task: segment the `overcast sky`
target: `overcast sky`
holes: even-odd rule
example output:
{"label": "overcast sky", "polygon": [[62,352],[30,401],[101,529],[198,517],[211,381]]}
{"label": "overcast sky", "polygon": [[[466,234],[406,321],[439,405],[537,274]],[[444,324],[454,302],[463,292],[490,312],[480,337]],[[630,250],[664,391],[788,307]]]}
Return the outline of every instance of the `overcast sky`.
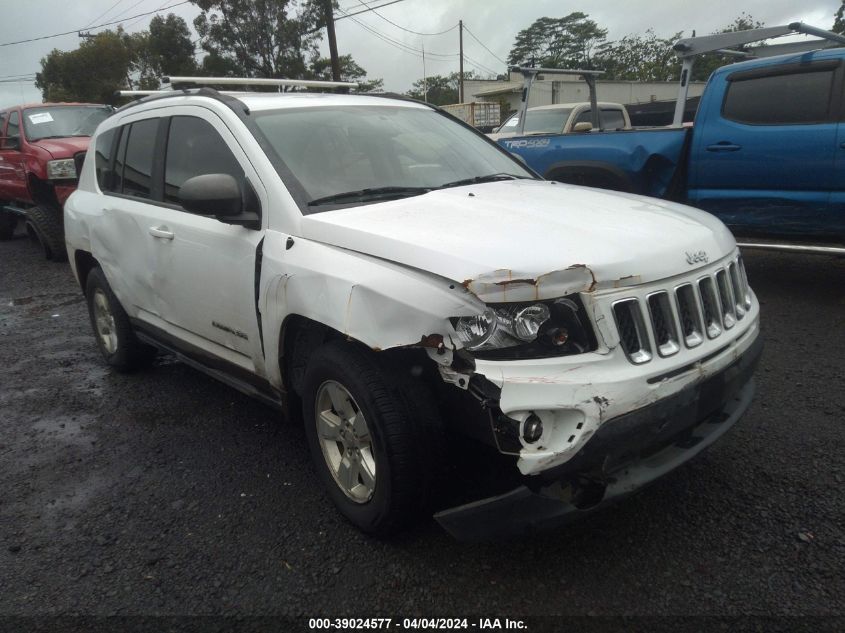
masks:
{"label": "overcast sky", "polygon": [[[798,21],[829,29],[840,0],[804,0],[800,4],[794,0],[624,0],[402,0],[390,6],[371,12],[337,21],[338,48],[341,54],[350,54],[367,71],[370,78],[383,78],[388,91],[403,92],[424,73],[421,54],[399,48],[396,41],[415,51],[426,50],[426,74],[446,74],[458,70],[458,33],[456,29],[440,35],[421,36],[402,29],[431,34],[451,28],[461,20],[489,51],[468,34],[464,34],[465,70],[501,72],[516,33],[541,16],[560,17],[574,11],[583,11],[608,31],[609,40],[651,29],[665,37],[680,31],[706,34],[728,24],[743,11],[771,26]],[[180,0],[4,0],[0,34],[0,44],[68,31],[120,19],[129,32],[144,30],[152,16],[128,19],[135,15],[175,4]],[[42,99],[31,81],[15,82],[16,77],[39,71],[41,58],[54,48],[72,51],[80,42],[76,34],[0,47],[0,107]],[[199,10],[189,3],[166,11],[183,16],[190,26]],[[359,0],[340,0],[340,8],[350,13],[364,8]],[[375,6],[390,0],[364,0]],[[394,41],[386,42],[371,30]]]}

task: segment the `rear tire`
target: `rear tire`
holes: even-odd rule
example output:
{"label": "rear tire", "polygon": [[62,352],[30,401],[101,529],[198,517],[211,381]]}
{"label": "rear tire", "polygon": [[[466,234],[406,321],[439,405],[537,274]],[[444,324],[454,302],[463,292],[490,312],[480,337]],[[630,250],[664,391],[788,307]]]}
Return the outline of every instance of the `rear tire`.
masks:
{"label": "rear tire", "polygon": [[12,239],[17,225],[18,219],[16,215],[7,211],[0,210],[0,240],[4,241]]}
{"label": "rear tire", "polygon": [[316,349],[309,360],[303,386],[303,413],[306,435],[316,469],[335,505],[346,518],[364,532],[378,536],[387,536],[398,531],[430,508],[437,493],[443,471],[444,445],[442,424],[431,394],[420,378],[411,377],[410,367],[391,366],[386,359],[358,345],[339,340],[329,342]]}
{"label": "rear tire", "polygon": [[27,210],[27,222],[33,233],[43,249],[46,259],[58,262],[66,261],[67,255],[64,237],[63,216],[62,210],[43,206],[36,206]]}
{"label": "rear tire", "polygon": [[122,372],[131,372],[149,365],[156,356],[157,349],[142,343],[137,339],[128,317],[110,287],[101,269],[95,268],[89,272],[86,283],[86,297],[91,321],[98,347],[109,365]]}

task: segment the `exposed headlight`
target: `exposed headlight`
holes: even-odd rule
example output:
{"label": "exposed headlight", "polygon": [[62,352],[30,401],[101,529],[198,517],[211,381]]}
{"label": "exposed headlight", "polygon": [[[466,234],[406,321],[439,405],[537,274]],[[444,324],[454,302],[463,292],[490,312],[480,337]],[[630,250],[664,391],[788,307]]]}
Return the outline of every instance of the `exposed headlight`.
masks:
{"label": "exposed headlight", "polygon": [[481,314],[464,317],[453,317],[451,320],[459,339],[465,348],[479,358],[535,358],[564,355],[595,349],[595,340],[583,317],[584,313],[577,297],[531,303],[489,305]]}
{"label": "exposed headlight", "polygon": [[47,162],[47,177],[52,180],[57,179],[73,179],[77,178],[77,173],[74,159],[60,159],[58,160],[52,160]]}

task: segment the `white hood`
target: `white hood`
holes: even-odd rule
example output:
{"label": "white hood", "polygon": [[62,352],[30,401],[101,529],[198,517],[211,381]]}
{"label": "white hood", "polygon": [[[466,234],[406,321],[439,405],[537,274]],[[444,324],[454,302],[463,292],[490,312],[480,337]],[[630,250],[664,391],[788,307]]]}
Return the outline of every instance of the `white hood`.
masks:
{"label": "white hood", "polygon": [[684,206],[645,197],[542,181],[514,180],[445,189],[404,199],[312,214],[302,218],[303,237],[363,253],[426,271],[461,283],[485,301],[513,301],[534,298],[551,298],[568,292],[645,283],[684,273],[733,252],[736,243],[727,228],[712,215]]}

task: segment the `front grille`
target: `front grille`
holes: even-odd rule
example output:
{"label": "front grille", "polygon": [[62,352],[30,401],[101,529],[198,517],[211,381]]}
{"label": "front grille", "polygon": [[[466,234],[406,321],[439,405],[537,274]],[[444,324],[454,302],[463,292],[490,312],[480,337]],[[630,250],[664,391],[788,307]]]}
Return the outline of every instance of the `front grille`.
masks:
{"label": "front grille", "polygon": [[711,277],[702,278],[698,283],[699,290],[702,306],[703,316],[707,334],[710,339],[715,338],[721,334],[721,320],[718,299],[716,294],[714,282]]}
{"label": "front grille", "polygon": [[736,324],[736,318],[735,303],[733,297],[733,293],[728,281],[726,270],[719,270],[716,274],[716,279],[721,307],[723,322],[725,329],[730,329]]}
{"label": "front grille", "polygon": [[668,292],[663,291],[651,294],[648,298],[649,310],[656,345],[658,352],[661,356],[671,356],[679,351],[677,330],[675,325],[674,316],[670,305]]}
{"label": "front grille", "polygon": [[703,331],[702,318],[696,298],[695,291],[692,284],[685,284],[676,288],[676,299],[678,307],[680,321],[685,344],[689,348],[695,347],[703,342]]}
{"label": "front grille", "polygon": [[648,294],[643,304],[640,299],[631,297],[615,301],[612,308],[620,338],[621,347],[631,362],[641,364],[652,360],[652,348],[662,357],[671,356],[679,352],[684,345],[689,350],[702,344],[706,338],[716,339],[742,319],[751,307],[751,295],[741,257],[721,267],[692,282],[685,282],[670,289],[654,291]]}
{"label": "front grille", "polygon": [[619,332],[621,345],[627,356],[633,363],[640,364],[651,360],[650,345],[638,299],[627,299],[615,303],[613,307],[614,315]]}

